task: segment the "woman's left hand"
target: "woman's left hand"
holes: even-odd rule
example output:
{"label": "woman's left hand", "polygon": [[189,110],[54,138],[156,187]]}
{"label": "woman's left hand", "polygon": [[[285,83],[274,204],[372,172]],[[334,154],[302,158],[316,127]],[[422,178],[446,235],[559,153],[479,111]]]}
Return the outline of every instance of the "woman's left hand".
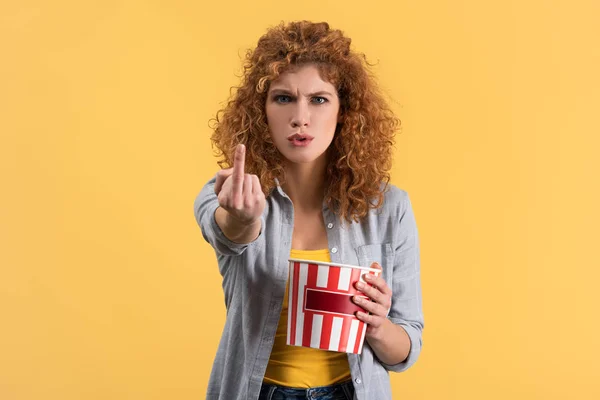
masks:
{"label": "woman's left hand", "polygon": [[[366,285],[361,280],[356,283],[356,289],[363,293],[373,301],[370,301],[361,296],[354,296],[353,301],[368,312],[357,311],[356,317],[367,324],[366,338],[380,339],[391,322],[387,318],[391,305],[392,291],[382,277],[371,274],[364,274],[365,281],[370,285]],[[382,269],[377,263],[372,263],[371,268]]]}

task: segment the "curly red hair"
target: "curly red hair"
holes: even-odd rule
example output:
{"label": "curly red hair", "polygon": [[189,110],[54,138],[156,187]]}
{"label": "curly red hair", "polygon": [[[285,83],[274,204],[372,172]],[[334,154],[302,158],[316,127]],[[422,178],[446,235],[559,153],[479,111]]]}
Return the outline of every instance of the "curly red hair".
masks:
{"label": "curly red hair", "polygon": [[394,135],[400,123],[380,93],[364,56],[350,50],[351,39],[344,36],[341,30],[332,30],[326,22],[316,23],[301,21],[277,25],[259,39],[256,49],[247,51],[243,72],[242,83],[232,95],[225,108],[220,110],[212,121],[214,130],[211,138],[217,156],[222,158],[218,163],[221,168],[231,167],[236,146],[241,143],[246,146],[246,172],[258,175],[264,193],[268,195],[276,186],[275,177],[282,185],[285,181],[282,156],[271,139],[266,117],[265,104],[270,83],[291,67],[307,64],[316,65],[321,76],[337,88],[340,104],[341,118],[328,151],[327,188],[324,199],[329,207],[343,220],[358,221],[367,215],[369,210],[381,207],[389,183]]}

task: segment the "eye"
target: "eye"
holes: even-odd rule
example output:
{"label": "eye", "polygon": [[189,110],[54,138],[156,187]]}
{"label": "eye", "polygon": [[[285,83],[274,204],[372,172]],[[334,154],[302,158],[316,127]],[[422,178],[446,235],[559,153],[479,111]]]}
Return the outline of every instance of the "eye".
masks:
{"label": "eye", "polygon": [[312,102],[316,104],[323,104],[327,102],[328,102],[328,100],[327,98],[318,96],[319,97],[316,97],[312,98]]}
{"label": "eye", "polygon": [[287,95],[277,95],[273,98],[276,103],[282,104],[286,104],[290,102],[291,101],[291,97]]}

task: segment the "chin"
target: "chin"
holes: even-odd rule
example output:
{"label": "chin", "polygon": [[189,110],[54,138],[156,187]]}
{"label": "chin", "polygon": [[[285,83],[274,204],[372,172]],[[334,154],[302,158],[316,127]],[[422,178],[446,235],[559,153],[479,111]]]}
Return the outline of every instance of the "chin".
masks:
{"label": "chin", "polygon": [[288,157],[286,156],[287,160],[293,163],[302,164],[307,164],[315,162],[318,158],[318,156],[310,156],[308,155],[304,156],[292,155]]}
{"label": "chin", "polygon": [[323,156],[325,154],[321,153],[307,152],[303,154],[300,154],[296,152],[289,152],[281,152],[283,155],[289,162],[299,164],[306,164],[313,163]]}

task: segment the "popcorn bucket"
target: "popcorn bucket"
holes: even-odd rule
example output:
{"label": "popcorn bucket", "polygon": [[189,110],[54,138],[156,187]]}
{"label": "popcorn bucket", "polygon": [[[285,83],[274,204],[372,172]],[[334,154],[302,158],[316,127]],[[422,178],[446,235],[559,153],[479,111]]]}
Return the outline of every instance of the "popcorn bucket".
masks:
{"label": "popcorn bucket", "polygon": [[378,276],[382,270],[357,266],[298,259],[289,259],[289,287],[287,339],[287,345],[307,347],[332,351],[360,354],[365,339],[366,324],[354,316],[357,311],[366,311],[354,303],[352,297],[356,295],[368,297],[354,287],[357,281],[361,281],[368,285],[364,280],[363,275],[369,273]]}

